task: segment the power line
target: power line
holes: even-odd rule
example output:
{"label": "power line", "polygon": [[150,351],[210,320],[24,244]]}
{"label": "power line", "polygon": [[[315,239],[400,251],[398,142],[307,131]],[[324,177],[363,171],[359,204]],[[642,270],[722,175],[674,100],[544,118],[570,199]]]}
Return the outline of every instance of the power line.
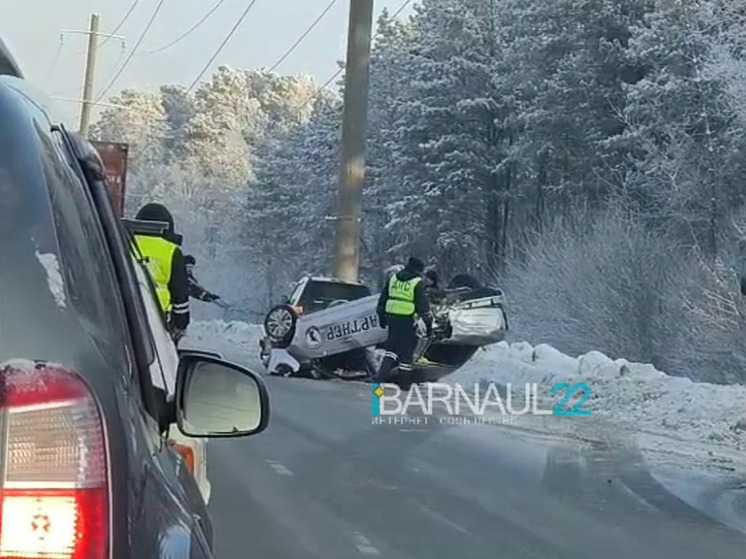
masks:
{"label": "power line", "polygon": [[165,1],[166,0],[160,0],[150,19],[141,34],[129,55],[123,64],[109,83],[99,95],[96,99],[96,102],[100,101],[107,92],[114,84],[128,65],[139,47]]}
{"label": "power line", "polygon": [[167,49],[179,42],[197,29],[226,1],[224,0],[219,0],[197,23],[184,33],[172,41],[162,47],[141,53],[141,56],[157,53]]}
{"label": "power line", "polygon": [[120,52],[116,62],[114,66],[116,66],[120,63],[122,62],[125,57],[126,53],[126,48],[124,42],[122,42]]}
{"label": "power line", "polygon": [[230,39],[258,0],[252,0],[242,14],[216,51],[192,83],[187,89],[187,93],[189,93],[204,75]]}
{"label": "power line", "polygon": [[55,69],[59,60],[62,50],[64,46],[64,38],[63,34],[60,34],[60,41],[56,52],[47,74],[46,79],[47,84],[48,84]]}
{"label": "power line", "polygon": [[[115,35],[117,32],[128,19],[133,12],[135,8],[139,2],[139,0],[134,0],[134,1],[126,13],[123,17],[115,27],[111,34],[111,35]],[[106,44],[111,37],[107,35],[103,40],[99,46]]]}
{"label": "power line", "polygon": [[335,4],[336,4],[338,0],[332,0],[316,19],[299,38],[268,71],[273,72],[277,67],[281,65],[288,56],[294,52],[295,50]]}
{"label": "power line", "polygon": [[[311,97],[298,107],[298,112],[302,111],[310,103],[318,99],[325,89],[329,85],[344,71],[344,67],[340,67],[334,74],[334,75],[318,88],[316,92]],[[403,4],[391,15],[392,19],[395,19],[413,0],[405,0]],[[379,30],[377,28],[374,37],[378,35]]]}

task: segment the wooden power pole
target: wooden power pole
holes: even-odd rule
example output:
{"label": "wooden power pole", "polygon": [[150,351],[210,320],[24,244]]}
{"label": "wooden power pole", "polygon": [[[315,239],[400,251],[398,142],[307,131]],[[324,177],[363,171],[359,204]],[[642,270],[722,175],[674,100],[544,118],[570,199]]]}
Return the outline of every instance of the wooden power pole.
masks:
{"label": "wooden power pole", "polygon": [[94,84],[95,70],[98,46],[99,14],[92,14],[90,20],[90,27],[88,35],[88,44],[84,83],[80,122],[80,134],[87,139],[89,130],[91,110],[93,105],[92,101]]}
{"label": "wooden power pole", "polygon": [[344,99],[344,107],[341,154],[338,188],[338,209],[336,222],[335,265],[337,278],[349,281],[357,281],[359,274],[359,255],[361,224],[361,207],[362,193],[365,177],[365,153],[370,61],[373,11],[373,0],[350,0],[350,5]]}

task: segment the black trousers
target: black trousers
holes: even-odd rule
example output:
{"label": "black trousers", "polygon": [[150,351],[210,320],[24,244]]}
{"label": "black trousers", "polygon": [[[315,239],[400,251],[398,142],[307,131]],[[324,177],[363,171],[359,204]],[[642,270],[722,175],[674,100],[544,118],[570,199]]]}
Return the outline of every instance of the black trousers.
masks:
{"label": "black trousers", "polygon": [[379,381],[385,381],[391,371],[397,363],[400,373],[407,373],[412,372],[414,352],[417,342],[417,336],[415,326],[414,317],[406,317],[395,315],[387,315],[388,329],[388,337],[384,347],[384,357],[380,366],[377,377]]}

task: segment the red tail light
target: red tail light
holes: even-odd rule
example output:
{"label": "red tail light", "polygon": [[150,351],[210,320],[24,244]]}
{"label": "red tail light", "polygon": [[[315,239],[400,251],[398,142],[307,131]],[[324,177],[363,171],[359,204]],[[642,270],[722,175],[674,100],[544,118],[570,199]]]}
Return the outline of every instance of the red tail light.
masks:
{"label": "red tail light", "polygon": [[57,559],[103,559],[108,556],[109,522],[107,447],[100,410],[87,386],[79,376],[72,372],[52,365],[14,364],[0,366],[0,434],[5,440],[6,465],[2,486],[0,514],[0,558],[26,559],[34,558]]}

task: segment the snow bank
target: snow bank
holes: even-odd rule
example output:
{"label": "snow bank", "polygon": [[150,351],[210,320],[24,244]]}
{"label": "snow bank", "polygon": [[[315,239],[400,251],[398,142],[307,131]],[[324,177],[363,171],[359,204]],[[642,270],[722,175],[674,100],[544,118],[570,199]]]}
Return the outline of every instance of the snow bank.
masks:
{"label": "snow bank", "polygon": [[[621,359],[613,360],[599,352],[593,351],[576,358],[568,356],[547,345],[532,347],[524,342],[510,344],[502,342],[479,352],[466,366],[446,379],[450,382],[472,384],[476,382],[496,382],[522,391],[525,383],[538,383],[540,396],[546,402],[559,403],[563,396],[551,396],[552,387],[561,382],[573,383],[585,382],[593,392],[583,408],[592,410],[592,416],[587,418],[568,418],[583,436],[592,435],[594,428],[608,432],[642,435],[661,435],[694,444],[706,442],[723,445],[737,452],[746,450],[746,386],[697,383],[687,378],[669,376],[650,365],[634,363]],[[567,429],[568,423],[552,417],[558,428]]]}
{"label": "snow bank", "polygon": [[225,358],[250,367],[256,367],[258,358],[259,342],[263,334],[263,326],[236,321],[211,320],[213,321],[198,321],[190,324],[187,335],[180,344],[180,348],[193,347],[203,349],[209,349],[221,352]]}

